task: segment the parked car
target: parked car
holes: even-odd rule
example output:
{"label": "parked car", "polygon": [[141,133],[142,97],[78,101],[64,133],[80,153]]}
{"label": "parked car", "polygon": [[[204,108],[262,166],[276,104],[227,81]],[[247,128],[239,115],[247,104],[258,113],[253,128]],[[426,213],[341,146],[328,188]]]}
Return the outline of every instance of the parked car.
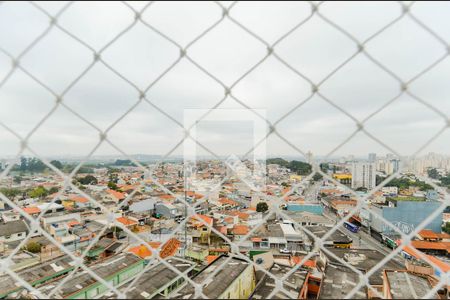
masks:
{"label": "parked car", "polygon": [[279,251],[280,253],[289,254],[293,251],[289,250],[291,249],[285,248],[284,249],[280,249]]}

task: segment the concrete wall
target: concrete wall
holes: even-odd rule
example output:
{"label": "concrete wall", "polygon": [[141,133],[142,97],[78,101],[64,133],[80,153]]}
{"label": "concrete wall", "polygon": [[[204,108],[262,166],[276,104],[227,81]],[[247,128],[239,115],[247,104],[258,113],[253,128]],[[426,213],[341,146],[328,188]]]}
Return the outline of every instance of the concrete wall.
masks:
{"label": "concrete wall", "polygon": [[254,270],[252,265],[248,265],[247,267],[233,282],[218,298],[221,299],[248,299],[251,294],[256,286],[256,282]]}

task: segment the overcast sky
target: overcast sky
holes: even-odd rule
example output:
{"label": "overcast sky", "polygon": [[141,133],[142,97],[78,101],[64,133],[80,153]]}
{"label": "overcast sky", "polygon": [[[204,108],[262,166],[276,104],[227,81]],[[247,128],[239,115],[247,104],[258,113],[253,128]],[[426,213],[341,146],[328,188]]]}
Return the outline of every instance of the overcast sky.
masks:
{"label": "overcast sky", "polygon": [[[275,47],[276,54],[317,84],[357,50],[355,42],[317,16],[313,17]],[[359,120],[363,120],[400,92],[400,86],[393,78],[360,53],[320,87],[321,93]],[[266,46],[226,18],[222,23],[188,49],[190,57],[224,83],[230,85],[266,55]],[[367,52],[407,82],[446,53],[446,47],[407,16],[365,45]],[[179,57],[178,48],[139,22],[104,52],[101,57],[112,67],[143,90]],[[273,57],[269,57],[255,70],[232,89],[233,94],[251,108],[266,109],[266,116],[271,122],[275,122],[311,94],[311,85]],[[64,96],[64,103],[104,131],[138,100],[138,91],[99,62]],[[323,156],[336,147],[357,128],[354,121],[319,97],[315,96],[277,125],[279,133],[302,150]],[[445,122],[442,117],[406,94],[365,123],[367,130],[401,154],[412,154],[443,127]],[[93,60],[92,52],[57,28],[53,28],[39,43],[20,60],[22,66],[57,93],[62,92]],[[174,68],[148,91],[147,98],[182,124],[184,109],[205,109],[213,106],[225,96],[221,86],[186,59],[182,59]],[[147,103],[141,103],[107,134],[115,144],[129,154],[165,154],[175,146],[184,134],[180,127]],[[72,4],[58,19],[60,25],[98,51],[135,19],[133,11],[121,3],[80,3]],[[0,89],[0,121],[24,137],[54,106],[54,97],[20,70],[16,71]],[[183,46],[187,44],[222,16],[221,8],[216,3],[156,2],[146,9],[141,18]],[[30,139],[30,146],[41,155],[84,155],[91,151],[98,141],[97,131],[63,107],[59,108]],[[229,14],[270,44],[297,24],[309,16],[312,7],[306,2],[237,3]],[[356,2],[335,2],[320,4],[319,12],[345,29],[362,42],[402,13],[401,6],[395,2],[360,3]],[[0,3],[0,47],[16,56],[47,28],[50,19],[30,3]],[[411,91],[450,117],[450,58],[447,58],[408,87]],[[252,124],[237,126],[230,122],[203,126],[201,141],[220,154],[243,152],[250,144]],[[450,2],[418,2],[410,11],[450,44]],[[334,155],[365,155],[370,152],[382,154],[390,152],[360,132]],[[17,154],[19,143],[14,136],[0,126],[0,156]],[[296,151],[276,136],[272,136],[266,143],[268,155],[294,155]],[[448,130],[424,150],[450,154],[450,134]],[[12,67],[10,59],[0,52],[0,81]],[[53,16],[65,3],[37,2]],[[239,103],[228,97],[219,108],[243,108]],[[102,145],[95,154],[118,154],[111,146]],[[144,3],[129,3],[139,11]],[[173,154],[182,154],[184,149],[180,146]]]}

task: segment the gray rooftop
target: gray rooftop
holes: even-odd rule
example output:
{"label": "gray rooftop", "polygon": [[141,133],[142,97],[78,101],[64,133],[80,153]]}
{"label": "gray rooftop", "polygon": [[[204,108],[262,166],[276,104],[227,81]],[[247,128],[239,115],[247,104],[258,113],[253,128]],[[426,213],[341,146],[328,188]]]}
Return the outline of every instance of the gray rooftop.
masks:
{"label": "gray rooftop", "polygon": [[[127,253],[121,253],[121,254],[108,258],[95,264],[89,266],[90,269],[100,277],[103,278],[113,275],[130,266],[142,260],[133,254]],[[76,275],[67,281],[55,295],[56,298],[63,298],[75,293],[93,284],[97,283],[97,280],[92,277],[85,271],[80,271]],[[54,285],[58,284],[57,282],[53,282]]]}
{"label": "gray rooftop", "polygon": [[[18,274],[22,279],[31,284],[36,281],[44,278],[53,276],[54,274],[63,270],[68,270],[72,269],[74,264],[71,258],[67,256],[63,256],[58,258],[48,261],[22,271],[18,272]],[[8,275],[4,275],[0,277],[0,294],[4,294],[3,293],[21,286],[18,282]]]}
{"label": "gray rooftop", "polygon": [[[373,268],[376,264],[380,262],[386,255],[382,253],[377,250],[369,249],[348,249],[332,248],[328,250],[346,262],[358,269],[366,270],[366,272]],[[400,263],[392,259],[387,262],[372,275],[369,279],[369,283],[372,285],[383,285],[383,269],[396,270],[405,270],[405,265]],[[328,255],[324,252],[325,255],[335,264],[341,264],[339,261]]]}
{"label": "gray rooftop", "polygon": [[[338,229],[337,229],[325,240],[327,241],[335,243],[351,243],[352,241],[348,236]],[[318,225],[319,226],[305,226],[306,229],[314,234],[317,238],[321,238],[327,233],[333,229],[333,227],[330,227]],[[308,231],[306,233],[309,235]]]}
{"label": "gray rooftop", "polygon": [[[221,270],[215,274],[215,276],[209,279],[207,284],[203,286],[203,294],[210,299],[217,299],[249,265],[249,263],[243,260],[233,257],[230,259],[224,267],[223,265],[228,258],[227,256],[221,256],[215,260],[194,277],[191,279],[196,283],[203,283],[219,266]],[[193,286],[189,283],[176,294],[170,296],[173,298],[177,298],[190,299],[195,298],[195,291]]]}
{"label": "gray rooftop", "polygon": [[18,233],[24,232],[28,232],[28,228],[24,221],[22,220],[14,220],[16,221],[11,221],[6,223],[0,224],[0,236],[7,236]]}
{"label": "gray rooftop", "polygon": [[[159,292],[172,283],[182,277],[181,276],[163,263],[159,262],[147,270],[127,292],[127,298],[134,299],[148,299],[157,296]],[[181,273],[187,272],[195,267],[195,263],[178,258],[170,258],[170,259],[165,260]],[[129,287],[126,284],[122,290],[123,291]]]}
{"label": "gray rooftop", "polygon": [[156,199],[150,198],[151,199],[147,199],[137,202],[136,202],[130,205],[129,210],[133,212],[142,212],[152,210],[154,209],[155,204],[157,201]]}
{"label": "gray rooftop", "polygon": [[[393,299],[414,299],[423,298],[432,288],[432,287],[428,279],[424,277],[412,274],[408,272],[386,271],[387,278],[390,286],[390,291]],[[437,294],[436,296],[433,298],[437,298]]]}
{"label": "gray rooftop", "polygon": [[[328,264],[325,270],[324,277],[323,277],[319,294],[319,299],[344,299],[353,289],[356,285],[360,282],[358,274],[346,267],[340,266],[338,265]],[[366,294],[367,287],[363,286],[359,291],[354,294],[352,298],[356,299],[367,298],[367,292]]]}
{"label": "gray rooftop", "polygon": [[314,213],[303,211],[289,211],[287,210],[282,212],[288,216],[291,220],[296,222],[300,224],[303,222],[315,223],[317,224],[330,225],[334,224],[333,221],[326,217],[322,215],[319,215]]}
{"label": "gray rooftop", "polygon": [[[308,272],[303,270],[299,269],[289,276],[287,280],[284,281],[283,285],[284,289],[287,293],[280,291],[271,297],[271,299],[299,299],[299,293],[305,281]],[[276,284],[274,278],[266,274],[257,285],[250,299],[267,299],[268,297],[275,288]],[[291,267],[274,264],[269,271],[272,274],[279,279],[282,277],[292,269]]]}

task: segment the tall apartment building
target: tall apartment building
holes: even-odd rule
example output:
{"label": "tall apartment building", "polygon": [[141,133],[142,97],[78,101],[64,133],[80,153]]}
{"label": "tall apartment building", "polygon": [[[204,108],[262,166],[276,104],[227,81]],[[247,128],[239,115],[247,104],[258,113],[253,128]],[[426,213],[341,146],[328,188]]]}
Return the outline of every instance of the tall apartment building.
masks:
{"label": "tall apartment building", "polygon": [[390,175],[398,171],[399,169],[400,164],[400,160],[396,159],[392,159],[392,160],[386,162],[385,165],[385,173],[386,175]]}
{"label": "tall apartment building", "polygon": [[374,163],[372,162],[376,162],[376,157],[377,159],[376,153],[369,153],[368,158],[369,162]]}
{"label": "tall apartment building", "polygon": [[369,189],[373,189],[376,185],[376,172],[374,163],[362,162],[352,162],[352,180],[351,187],[354,189],[362,187]]}

